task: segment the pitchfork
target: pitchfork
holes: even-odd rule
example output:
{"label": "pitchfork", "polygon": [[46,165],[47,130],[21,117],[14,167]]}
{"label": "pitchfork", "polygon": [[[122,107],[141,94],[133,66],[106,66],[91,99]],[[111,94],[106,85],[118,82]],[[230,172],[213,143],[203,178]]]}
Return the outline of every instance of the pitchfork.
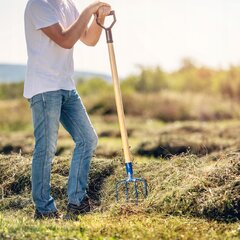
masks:
{"label": "pitchfork", "polygon": [[136,200],[136,204],[138,204],[139,197],[139,193],[137,183],[143,184],[143,194],[146,199],[148,193],[147,190],[147,181],[142,178],[135,178],[133,175],[133,171],[132,160],[128,141],[128,137],[126,128],[124,111],[123,107],[121,91],[119,81],[116,62],[113,44],[113,39],[111,30],[116,22],[116,18],[115,11],[111,11],[110,15],[114,16],[113,17],[113,21],[109,27],[106,27],[99,22],[97,17],[97,24],[105,30],[106,34],[107,41],[110,61],[112,77],[113,81],[115,95],[115,99],[118,117],[120,129],[123,148],[124,153],[125,163],[127,178],[123,180],[117,181],[116,186],[116,200],[119,201],[119,189],[120,185],[124,185],[126,193],[126,201],[129,201],[129,183],[133,183],[134,192]]}

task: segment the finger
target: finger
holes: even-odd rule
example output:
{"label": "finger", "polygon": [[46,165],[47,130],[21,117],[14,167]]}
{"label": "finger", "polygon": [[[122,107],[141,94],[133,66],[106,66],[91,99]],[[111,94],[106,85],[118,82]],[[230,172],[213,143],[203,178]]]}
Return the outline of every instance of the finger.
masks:
{"label": "finger", "polygon": [[109,15],[110,14],[112,9],[110,8],[112,7],[107,7],[106,10],[107,15]]}
{"label": "finger", "polygon": [[105,6],[101,8],[101,13],[105,15],[109,15],[111,11],[111,9],[112,8],[108,7]]}
{"label": "finger", "polygon": [[98,13],[98,17],[101,17],[99,18],[104,17],[110,14],[110,8],[108,7],[101,7],[100,9],[99,7]]}
{"label": "finger", "polygon": [[111,6],[107,3],[99,2],[99,8],[102,7],[107,6],[105,7],[109,7]]}

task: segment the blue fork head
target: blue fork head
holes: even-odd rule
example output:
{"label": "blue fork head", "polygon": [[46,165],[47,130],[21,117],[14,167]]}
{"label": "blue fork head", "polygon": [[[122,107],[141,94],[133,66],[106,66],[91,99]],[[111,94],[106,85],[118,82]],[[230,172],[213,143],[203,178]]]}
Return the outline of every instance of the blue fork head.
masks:
{"label": "blue fork head", "polygon": [[145,179],[141,178],[134,178],[133,176],[133,172],[132,163],[126,163],[126,170],[128,178],[123,180],[117,181],[116,186],[116,199],[118,202],[119,198],[119,189],[120,185],[125,185],[126,200],[128,203],[129,199],[129,184],[132,183],[134,184],[134,191],[136,200],[136,204],[138,204],[138,198],[139,196],[137,184],[139,182],[143,184],[143,192],[144,198],[146,198],[148,193],[147,190],[147,182]]}

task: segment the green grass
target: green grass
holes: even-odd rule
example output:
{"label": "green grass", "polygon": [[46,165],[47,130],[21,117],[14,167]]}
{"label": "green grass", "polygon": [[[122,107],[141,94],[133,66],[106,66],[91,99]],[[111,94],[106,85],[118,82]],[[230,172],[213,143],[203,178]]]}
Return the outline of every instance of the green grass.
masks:
{"label": "green grass", "polygon": [[[31,158],[34,145],[31,113],[28,102],[22,98],[22,83],[0,85],[0,154],[0,169],[0,239],[69,239],[126,239],[213,240],[240,240],[240,204],[239,119],[239,67],[232,67],[226,71],[194,66],[191,62],[185,61],[181,69],[173,73],[166,73],[159,69],[141,69],[140,75],[130,77],[122,83],[124,106],[131,150],[134,155],[134,172],[136,177],[144,177],[148,182],[149,195],[147,199],[141,199],[139,205],[134,205],[132,188],[130,188],[131,203],[126,205],[124,189],[120,188],[120,204],[115,202],[115,181],[126,177],[123,159],[120,135],[112,86],[99,79],[78,83],[79,90],[99,137],[99,142],[90,172],[88,193],[92,200],[92,213],[81,217],[75,222],[49,220],[41,221],[33,221],[34,207],[31,198]],[[60,127],[57,156],[54,160],[52,172],[52,194],[56,200],[57,206],[62,213],[66,212],[67,194],[67,178],[74,143],[66,132]]]}
{"label": "green grass", "polygon": [[[116,180],[125,178],[125,172],[121,157],[114,159],[93,159],[90,174],[89,194],[93,200],[93,213],[80,217],[77,222],[53,221],[55,220],[35,222],[32,218],[34,210],[30,195],[30,169],[31,157],[16,155],[0,155],[0,168],[3,173],[0,177],[1,189],[3,189],[0,202],[0,236],[4,239],[194,239],[239,239],[240,235],[239,222],[239,163],[235,155],[224,152],[199,158],[193,155],[174,157],[170,160],[137,157],[134,162],[135,176],[147,178],[148,183],[149,195],[146,200],[140,201],[139,205],[125,204],[124,193],[120,189],[120,204],[115,203],[115,184]],[[55,159],[52,172],[52,193],[59,209],[63,214],[66,209],[66,185],[69,166],[70,156],[62,156]]]}
{"label": "green grass", "polygon": [[238,224],[223,224],[213,221],[207,221],[203,219],[190,218],[182,217],[166,216],[158,214],[123,214],[119,216],[115,216],[111,213],[94,213],[79,218],[80,221],[72,222],[48,220],[42,221],[33,221],[29,215],[20,211],[15,212],[3,212],[0,216],[0,237],[3,239],[12,239],[16,240],[23,239],[103,239],[172,239],[180,240],[189,239],[213,240],[222,239],[236,240],[240,238],[240,229]]}
{"label": "green grass", "polygon": [[[145,177],[148,182],[149,196],[137,206],[125,203],[123,188],[120,191],[120,204],[116,204],[115,197],[115,181],[126,177],[122,155],[120,135],[116,116],[92,116],[91,119],[100,137],[97,152],[91,166],[89,188],[88,192],[92,199],[93,213],[80,217],[77,222],[55,221],[39,221],[35,222],[32,218],[34,211],[30,193],[31,189],[30,171],[31,167],[31,156],[33,148],[33,138],[29,116],[23,119],[27,127],[14,132],[12,127],[1,132],[0,141],[0,149],[11,147],[16,154],[10,152],[0,157],[0,239],[152,239],[197,239],[201,240],[216,239],[240,239],[240,228],[239,224],[240,214],[240,183],[239,179],[240,173],[238,149],[239,143],[239,120],[211,122],[184,122],[164,123],[153,119],[137,118],[128,116],[126,120],[129,132],[131,149],[134,154],[134,169],[136,177]],[[57,206],[62,213],[66,211],[67,187],[67,179],[72,150],[74,145],[67,132],[61,128],[59,132],[58,148],[64,150],[54,159],[52,173],[52,194],[56,200]],[[170,152],[178,148],[180,145],[189,150],[166,157],[160,154],[154,157],[154,151],[164,148]],[[14,101],[10,103],[12,109],[16,109],[19,103]],[[148,154],[143,154],[138,150],[146,150]],[[212,150],[200,152],[199,149]],[[8,110],[2,105],[2,109]]]}

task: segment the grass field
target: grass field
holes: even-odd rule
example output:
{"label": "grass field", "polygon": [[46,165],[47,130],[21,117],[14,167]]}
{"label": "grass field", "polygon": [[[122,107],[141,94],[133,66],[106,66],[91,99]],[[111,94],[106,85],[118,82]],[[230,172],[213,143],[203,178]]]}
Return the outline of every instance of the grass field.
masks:
{"label": "grass field", "polygon": [[[53,221],[34,221],[32,217],[34,210],[30,195],[31,187],[30,174],[31,156],[34,145],[31,123],[30,112],[27,108],[27,103],[14,100],[0,103],[0,108],[3,115],[0,121],[1,130],[0,143],[0,239],[177,239],[240,239],[240,173],[239,144],[240,122],[236,120],[226,120],[210,122],[191,121],[166,123],[155,119],[140,117],[127,117],[127,123],[131,148],[134,158],[135,176],[144,177],[148,180],[149,195],[146,200],[141,200],[138,206],[132,203],[126,204],[124,198],[124,192],[120,192],[120,204],[115,202],[115,180],[125,178],[125,173],[121,147],[121,142],[117,119],[114,115],[99,116],[90,116],[99,136],[99,143],[91,167],[89,187],[88,192],[92,200],[93,213],[79,217],[79,221],[73,222],[67,222],[63,220]],[[62,127],[59,132],[58,150],[53,164],[52,175],[52,193],[59,209],[63,214],[66,209],[66,187],[73,142]],[[5,106],[11,107],[7,115]]]}
{"label": "grass field", "polygon": [[212,221],[210,222],[205,220],[185,217],[166,216],[157,214],[122,214],[118,217],[108,213],[94,213],[90,215],[79,217],[79,221],[74,222],[54,221],[53,220],[36,222],[31,219],[27,214],[22,213],[22,211],[15,211],[7,214],[0,214],[0,220],[1,228],[0,237],[3,239],[207,239],[224,239],[235,240],[239,239],[239,228],[238,224],[225,224]]}
{"label": "grass field", "polygon": [[[89,193],[92,199],[93,213],[80,217],[77,222],[55,221],[34,221],[32,217],[34,210],[30,196],[30,178],[29,173],[31,161],[30,157],[13,154],[9,156],[1,155],[1,168],[4,173],[1,177],[1,181],[3,189],[0,212],[0,235],[2,239],[240,239],[240,227],[238,222],[239,214],[239,161],[235,161],[235,154],[220,153],[218,160],[216,155],[199,158],[193,155],[187,155],[176,157],[170,160],[136,157],[135,162],[136,175],[145,177],[149,185],[149,197],[137,206],[133,204],[126,204],[122,198],[118,205],[115,201],[114,184],[116,180],[124,177],[124,171],[120,158],[115,160],[94,158],[92,164],[90,176]],[[64,213],[66,204],[66,185],[70,156],[56,157],[53,167],[52,190],[59,210]]]}

